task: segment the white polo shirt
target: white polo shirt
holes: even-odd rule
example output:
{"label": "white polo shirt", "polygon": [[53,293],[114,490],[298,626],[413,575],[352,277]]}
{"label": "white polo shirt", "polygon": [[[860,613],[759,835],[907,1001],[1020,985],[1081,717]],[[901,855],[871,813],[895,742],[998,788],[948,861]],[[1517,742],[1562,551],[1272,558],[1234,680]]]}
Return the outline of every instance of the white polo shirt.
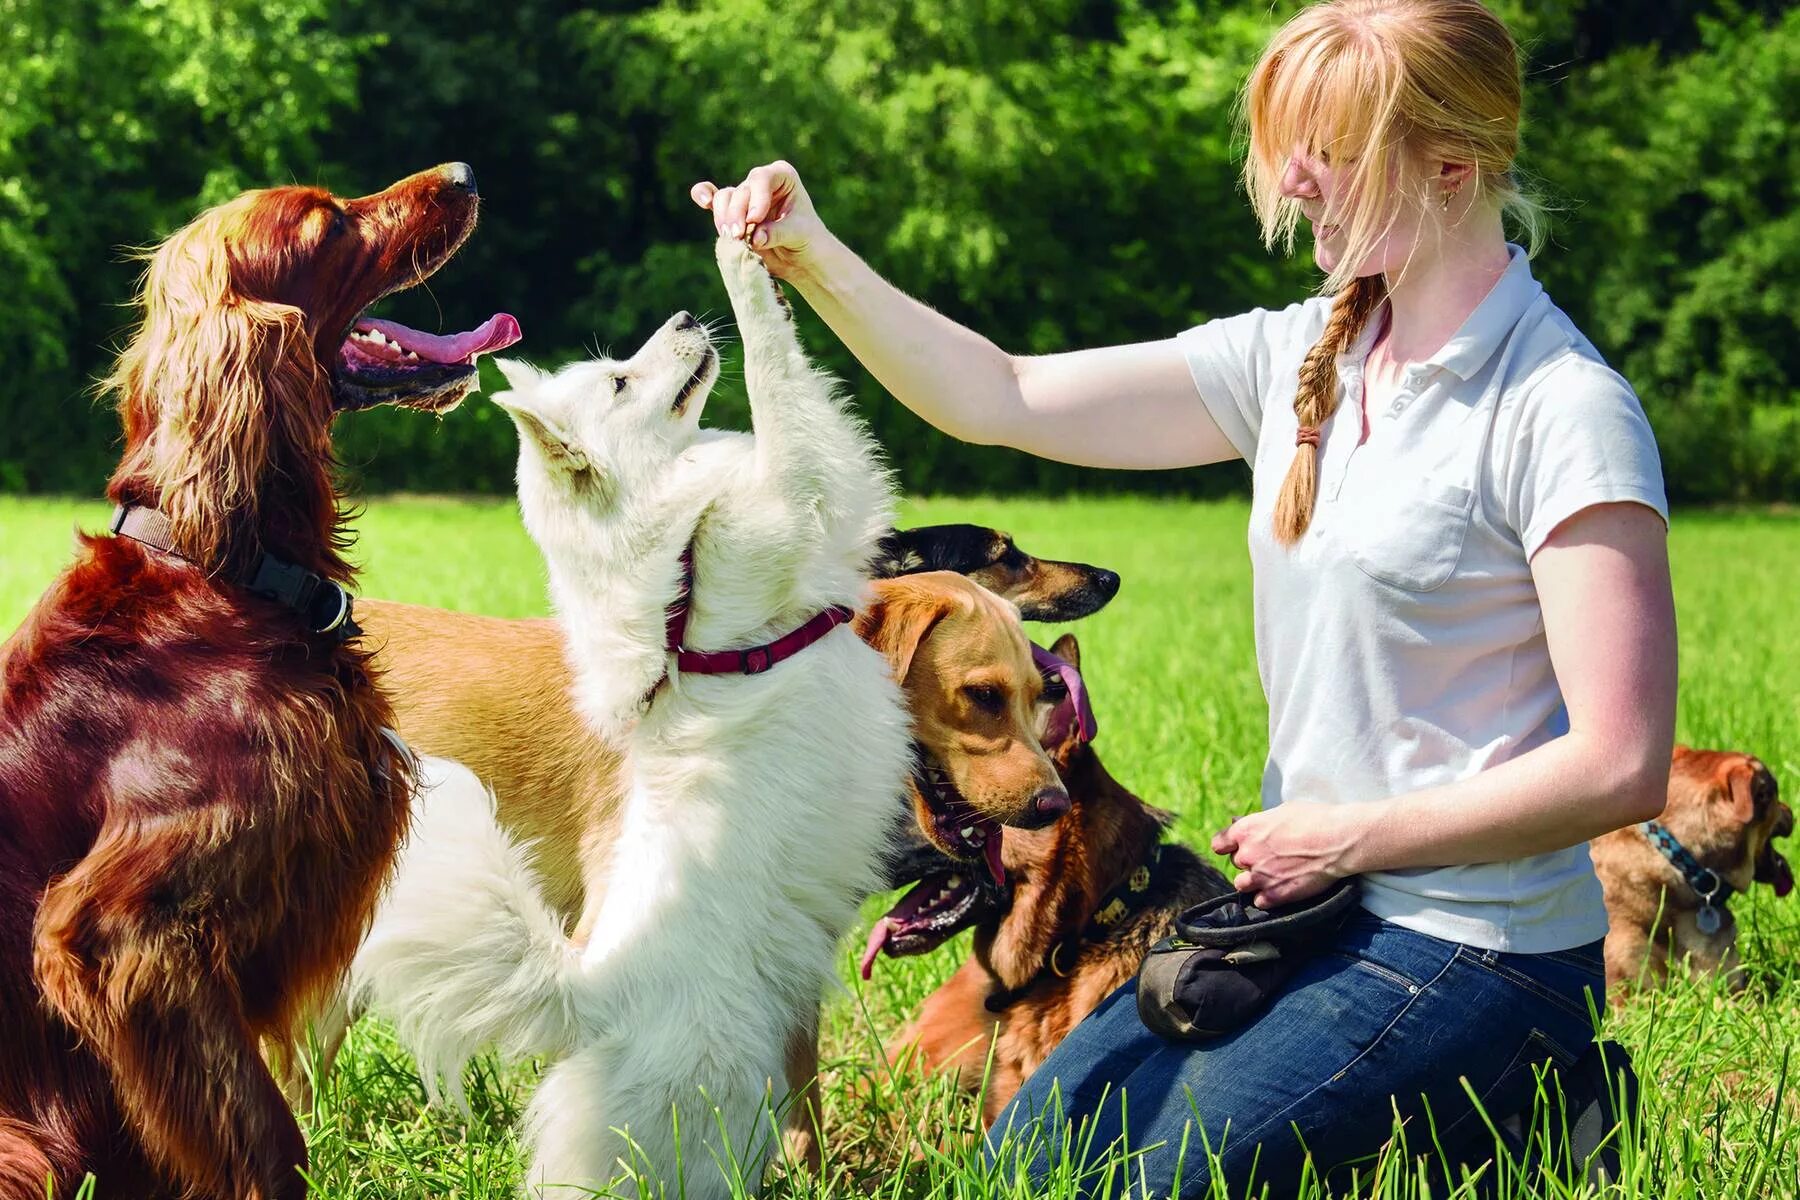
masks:
{"label": "white polo shirt", "polygon": [[[1550,659],[1529,560],[1559,523],[1595,503],[1635,500],[1668,518],[1659,458],[1648,422],[1632,390],[1544,293],[1516,245],[1509,266],[1487,297],[1434,358],[1408,368],[1396,393],[1367,417],[1370,435],[1362,438],[1362,366],[1382,320],[1379,312],[1338,366],[1342,391],[1337,412],[1322,430],[1319,498],[1310,529],[1291,550],[1274,542],[1270,513],[1295,451],[1294,397],[1299,365],[1327,322],[1327,298],[1215,320],[1178,336],[1200,395],[1215,421],[1254,469],[1250,540],[1258,664],[1270,711],[1270,750],[1261,788],[1265,807],[1291,799],[1335,804],[1375,800],[1456,781],[1537,747],[1568,731],[1567,714]],[[1431,935],[1500,951],[1545,952],[1587,943],[1606,934],[1607,917],[1585,844],[1511,861],[1366,875],[1363,905],[1383,918]]]}

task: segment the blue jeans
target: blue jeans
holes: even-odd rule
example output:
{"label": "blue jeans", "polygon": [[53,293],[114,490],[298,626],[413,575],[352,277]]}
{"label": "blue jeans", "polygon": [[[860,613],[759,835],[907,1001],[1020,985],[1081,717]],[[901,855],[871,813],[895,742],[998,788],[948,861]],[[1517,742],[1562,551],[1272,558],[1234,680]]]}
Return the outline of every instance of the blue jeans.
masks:
{"label": "blue jeans", "polygon": [[[1269,1185],[1277,1198],[1296,1191],[1309,1153],[1318,1174],[1374,1156],[1402,1119],[1414,1155],[1453,1145],[1483,1129],[1463,1081],[1495,1122],[1527,1106],[1536,1090],[1536,1068],[1550,1062],[1568,1068],[1593,1039],[1594,1015],[1605,1004],[1601,942],[1567,951],[1529,955],[1487,951],[1409,931],[1358,909],[1325,950],[1308,960],[1249,1025],[1203,1044],[1169,1042],[1148,1031],[1137,1016],[1135,980],[1112,994],[1053,1051],[990,1130],[990,1154],[1030,1153],[1032,1175],[1040,1181],[1058,1161],[1089,1169],[1123,1138],[1132,1189],[1190,1197],[1207,1193],[1218,1171],[1234,1196]],[[1082,1190],[1099,1190],[1099,1181],[1090,1177]]]}

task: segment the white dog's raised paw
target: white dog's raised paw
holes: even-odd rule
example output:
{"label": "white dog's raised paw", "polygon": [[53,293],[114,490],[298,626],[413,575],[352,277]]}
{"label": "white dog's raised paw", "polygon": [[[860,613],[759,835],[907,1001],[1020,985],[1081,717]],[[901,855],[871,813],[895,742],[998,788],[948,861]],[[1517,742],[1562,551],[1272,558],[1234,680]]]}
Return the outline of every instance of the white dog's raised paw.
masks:
{"label": "white dog's raised paw", "polygon": [[742,238],[720,237],[716,243],[716,255],[722,278],[735,306],[757,313],[771,313],[791,319],[791,309],[779,285],[758,256]]}

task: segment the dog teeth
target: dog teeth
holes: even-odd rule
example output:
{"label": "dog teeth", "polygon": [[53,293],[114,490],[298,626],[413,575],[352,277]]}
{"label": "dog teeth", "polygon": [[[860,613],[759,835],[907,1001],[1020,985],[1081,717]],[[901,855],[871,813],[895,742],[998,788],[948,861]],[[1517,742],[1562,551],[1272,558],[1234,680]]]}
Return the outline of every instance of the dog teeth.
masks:
{"label": "dog teeth", "polygon": [[951,875],[947,881],[945,888],[945,894],[961,887],[963,882],[959,875]]}
{"label": "dog teeth", "polygon": [[960,836],[966,841],[974,841],[976,836],[977,830],[973,827],[964,827],[958,831]]}
{"label": "dog teeth", "polygon": [[418,361],[419,355],[414,351],[407,351],[405,355],[406,358],[413,361]]}

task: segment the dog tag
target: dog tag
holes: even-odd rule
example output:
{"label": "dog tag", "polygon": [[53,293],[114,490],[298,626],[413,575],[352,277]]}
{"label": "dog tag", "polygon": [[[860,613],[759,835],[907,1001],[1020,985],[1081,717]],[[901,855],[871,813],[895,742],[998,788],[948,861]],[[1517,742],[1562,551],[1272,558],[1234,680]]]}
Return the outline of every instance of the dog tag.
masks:
{"label": "dog tag", "polygon": [[1696,924],[1701,933],[1709,936],[1718,932],[1721,927],[1722,919],[1718,909],[1711,905],[1705,905],[1699,909],[1696,915]]}

